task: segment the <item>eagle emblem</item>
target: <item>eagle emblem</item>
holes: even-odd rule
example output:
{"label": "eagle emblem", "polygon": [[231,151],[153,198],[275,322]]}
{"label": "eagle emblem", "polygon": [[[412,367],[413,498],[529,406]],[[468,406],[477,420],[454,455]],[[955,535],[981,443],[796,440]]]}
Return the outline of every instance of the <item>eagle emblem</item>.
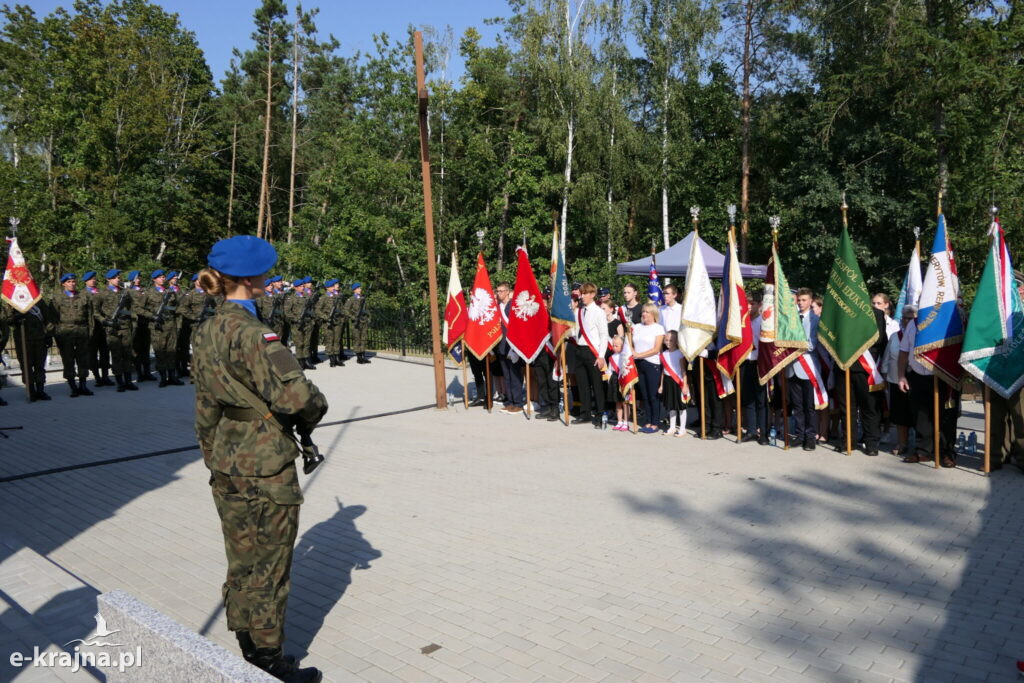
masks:
{"label": "eagle emblem", "polygon": [[476,288],[471,294],[468,309],[469,318],[474,321],[479,321],[484,323],[489,322],[496,316],[496,307],[491,293],[482,288]]}
{"label": "eagle emblem", "polygon": [[525,290],[519,293],[516,298],[513,307],[513,313],[520,319],[525,321],[537,314],[539,310],[540,306],[535,297]]}

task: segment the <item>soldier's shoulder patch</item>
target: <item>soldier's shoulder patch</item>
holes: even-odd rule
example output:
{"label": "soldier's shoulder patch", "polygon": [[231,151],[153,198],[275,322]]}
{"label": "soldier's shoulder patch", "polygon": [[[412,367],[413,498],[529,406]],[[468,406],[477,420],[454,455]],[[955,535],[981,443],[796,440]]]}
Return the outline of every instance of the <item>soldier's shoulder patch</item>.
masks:
{"label": "soldier's shoulder patch", "polygon": [[270,342],[280,341],[280,337],[275,333],[269,332],[262,335],[265,342],[269,343]]}

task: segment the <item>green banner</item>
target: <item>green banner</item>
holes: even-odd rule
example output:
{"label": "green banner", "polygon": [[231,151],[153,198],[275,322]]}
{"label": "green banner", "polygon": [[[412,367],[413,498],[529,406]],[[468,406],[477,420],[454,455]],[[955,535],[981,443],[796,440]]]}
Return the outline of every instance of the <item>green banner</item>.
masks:
{"label": "green banner", "polygon": [[878,328],[870,295],[855,256],[848,229],[844,226],[824,296],[823,306],[818,328],[818,339],[833,357],[840,369],[846,370],[862,356],[877,340]]}

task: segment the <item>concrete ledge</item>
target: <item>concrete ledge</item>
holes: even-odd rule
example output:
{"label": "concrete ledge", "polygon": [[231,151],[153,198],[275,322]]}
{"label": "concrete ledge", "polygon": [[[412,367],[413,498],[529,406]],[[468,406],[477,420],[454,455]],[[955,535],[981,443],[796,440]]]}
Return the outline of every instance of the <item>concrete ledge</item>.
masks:
{"label": "concrete ledge", "polygon": [[[105,619],[108,630],[121,632],[103,638],[124,645],[105,649],[110,653],[111,667],[101,667],[108,681],[182,681],[268,683],[278,680],[246,662],[241,657],[222,648],[123,591],[115,590],[97,597],[99,613]],[[126,663],[129,656],[135,657],[130,666],[118,667],[118,662]]]}

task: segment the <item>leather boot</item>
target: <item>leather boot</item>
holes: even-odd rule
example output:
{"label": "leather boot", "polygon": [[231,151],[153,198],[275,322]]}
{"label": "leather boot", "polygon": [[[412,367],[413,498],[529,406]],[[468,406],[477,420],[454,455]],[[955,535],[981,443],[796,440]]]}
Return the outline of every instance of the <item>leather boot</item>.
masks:
{"label": "leather boot", "polygon": [[41,382],[37,384],[36,392],[36,397],[40,400],[48,401],[52,399],[44,390],[44,383]]}
{"label": "leather boot", "polygon": [[8,405],[7,404],[7,403],[1,396],[0,398],[0,407]]}
{"label": "leather boot", "polygon": [[332,354],[328,354],[329,366],[330,367],[336,367],[336,360],[334,355]]}
{"label": "leather boot", "polygon": [[110,379],[108,374],[104,374],[103,376],[95,379],[95,384],[97,387],[102,386],[115,386],[115,382]]}
{"label": "leather boot", "polygon": [[126,376],[124,384],[124,388],[129,391],[138,391],[139,387],[133,383],[130,376]]}
{"label": "leather boot", "polygon": [[87,377],[82,376],[79,381],[79,394],[83,396],[92,396],[95,394],[87,388]]}
{"label": "leather boot", "polygon": [[278,679],[287,683],[320,683],[323,674],[317,669],[312,667],[304,668],[299,668],[296,663],[283,656],[280,648],[260,648],[255,650],[253,657],[250,663]]}
{"label": "leather boot", "polygon": [[70,390],[70,398],[79,397],[80,393],[78,386],[75,381],[71,380],[67,380]]}
{"label": "leather boot", "polygon": [[126,389],[125,385],[126,383],[123,375],[119,374],[115,375],[117,389],[115,390],[119,393],[123,393]]}
{"label": "leather boot", "polygon": [[[152,374],[151,367],[151,360],[148,354],[142,359],[142,366],[144,370],[146,380],[150,381],[154,381],[158,378]],[[142,381],[142,377],[140,377],[140,381]]]}
{"label": "leather boot", "polygon": [[178,378],[177,371],[173,370],[168,371],[168,375],[167,384],[174,386],[182,386],[185,384]]}
{"label": "leather boot", "polygon": [[159,370],[160,382],[159,380],[158,388],[165,388],[168,384],[168,371],[164,370]]}
{"label": "leather boot", "polygon": [[[252,663],[258,649],[251,637],[249,631],[237,631],[235,633],[243,658],[248,662]],[[284,655],[283,658],[287,663],[295,664],[295,658],[291,655]]]}
{"label": "leather boot", "polygon": [[343,352],[336,355],[337,367],[344,367],[346,358]]}
{"label": "leather boot", "polygon": [[358,352],[357,355],[357,364],[369,364],[370,362],[365,356],[365,352]]}

